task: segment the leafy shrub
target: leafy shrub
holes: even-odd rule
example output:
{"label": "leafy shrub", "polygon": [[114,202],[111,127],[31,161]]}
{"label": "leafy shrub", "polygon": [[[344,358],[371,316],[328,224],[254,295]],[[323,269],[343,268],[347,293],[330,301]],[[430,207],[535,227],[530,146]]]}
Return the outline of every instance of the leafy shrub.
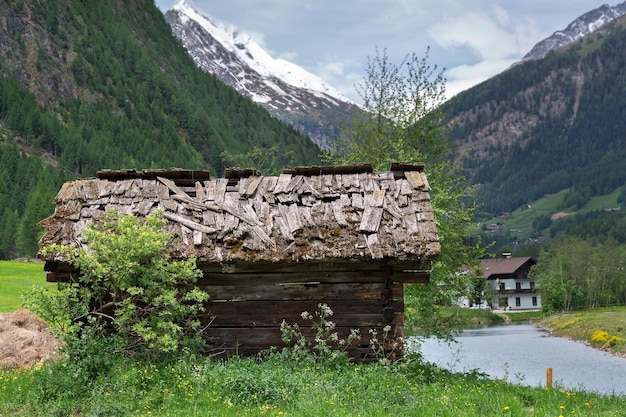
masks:
{"label": "leafy shrub", "polygon": [[194,286],[201,273],[196,267],[195,259],[176,261],[171,260],[166,248],[172,236],[161,230],[166,222],[158,212],[141,220],[131,215],[124,215],[113,211],[106,214],[99,223],[89,224],[83,232],[87,247],[50,245],[44,251],[64,258],[81,273],[66,283],[59,283],[59,294],[40,292],[30,304],[35,308],[35,313],[58,324],[70,351],[77,356],[87,355],[89,340],[105,338],[113,344],[116,352],[147,357],[158,357],[189,349],[198,350],[202,348],[198,314],[204,311],[203,304],[209,295]]}

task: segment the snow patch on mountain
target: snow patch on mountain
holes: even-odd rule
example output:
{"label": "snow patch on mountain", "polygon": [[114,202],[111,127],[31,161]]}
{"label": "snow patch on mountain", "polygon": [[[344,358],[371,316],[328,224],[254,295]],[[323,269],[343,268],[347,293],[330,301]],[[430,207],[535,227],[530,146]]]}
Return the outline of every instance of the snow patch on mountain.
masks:
{"label": "snow patch on mountain", "polygon": [[309,72],[297,65],[283,59],[276,59],[272,57],[246,33],[239,30],[231,24],[219,21],[211,17],[206,16],[197,11],[187,0],[182,0],[171,9],[179,12],[181,21],[184,24],[191,20],[199,24],[209,34],[225,48],[240,60],[261,75],[267,77],[275,77],[294,87],[321,92],[345,102],[350,101],[343,94],[326,83],[319,77]]}
{"label": "snow patch on mountain", "polygon": [[540,59],[544,57],[549,51],[558,49],[574,42],[584,36],[597,30],[603,26],[626,13],[626,1],[615,6],[603,5],[582,15],[569,24],[565,29],[554,32],[552,35],[536,44],[522,59],[521,61]]}

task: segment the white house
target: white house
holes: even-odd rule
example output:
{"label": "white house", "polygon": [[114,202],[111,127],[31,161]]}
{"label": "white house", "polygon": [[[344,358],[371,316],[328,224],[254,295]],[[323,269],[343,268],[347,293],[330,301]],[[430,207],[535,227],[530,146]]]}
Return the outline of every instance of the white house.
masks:
{"label": "white house", "polygon": [[511,257],[509,253],[504,253],[501,258],[487,259],[481,260],[481,266],[483,275],[487,282],[485,293],[485,297],[488,303],[495,308],[504,308],[510,310],[536,310],[541,308],[541,298],[534,280],[529,277],[529,272],[531,267],[537,263],[532,257]]}

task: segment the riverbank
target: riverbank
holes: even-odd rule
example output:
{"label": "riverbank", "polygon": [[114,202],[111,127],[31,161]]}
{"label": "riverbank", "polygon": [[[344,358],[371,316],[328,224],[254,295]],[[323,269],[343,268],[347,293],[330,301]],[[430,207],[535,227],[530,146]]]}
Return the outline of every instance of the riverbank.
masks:
{"label": "riverbank", "polygon": [[549,331],[551,335],[562,337],[581,342],[593,347],[626,358],[626,305],[617,307],[601,308],[561,313],[547,317],[536,322],[537,325]]}

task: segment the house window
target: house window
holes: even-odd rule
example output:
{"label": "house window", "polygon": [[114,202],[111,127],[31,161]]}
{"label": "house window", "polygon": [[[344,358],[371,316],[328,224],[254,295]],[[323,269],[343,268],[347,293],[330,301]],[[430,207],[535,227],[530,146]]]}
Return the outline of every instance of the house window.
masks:
{"label": "house window", "polygon": [[530,289],[533,290],[535,289],[535,282],[530,282]]}
{"label": "house window", "polygon": [[538,304],[537,298],[538,297],[534,296],[532,298],[532,304],[533,306],[537,306]]}
{"label": "house window", "polygon": [[521,284],[520,282],[516,282],[516,290],[521,290],[522,288],[521,289]]}
{"label": "house window", "polygon": [[520,297],[516,297],[515,300],[516,306],[519,307],[521,306],[521,299]]}
{"label": "house window", "polygon": [[504,284],[503,282],[499,284],[499,289],[502,291],[506,290],[505,289],[505,282]]}

